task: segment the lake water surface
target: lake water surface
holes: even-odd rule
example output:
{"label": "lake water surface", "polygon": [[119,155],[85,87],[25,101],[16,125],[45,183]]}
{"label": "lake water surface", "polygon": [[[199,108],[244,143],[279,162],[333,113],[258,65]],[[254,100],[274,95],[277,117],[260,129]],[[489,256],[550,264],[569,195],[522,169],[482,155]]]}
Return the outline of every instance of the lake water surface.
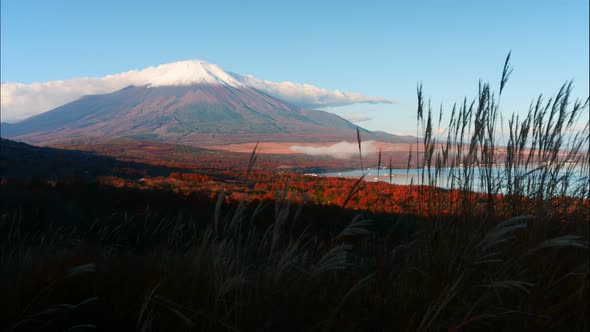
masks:
{"label": "lake water surface", "polygon": [[[464,168],[440,168],[436,178],[436,182],[429,182],[427,169],[416,168],[404,169],[392,169],[390,179],[389,168],[384,168],[378,171],[374,169],[355,170],[317,174],[319,176],[353,178],[358,178],[365,174],[365,180],[373,182],[381,181],[393,184],[403,185],[418,184],[422,183],[422,176],[424,173],[424,184],[432,184],[445,189],[462,187],[462,183]],[[573,194],[581,186],[586,186],[586,190],[590,185],[590,178],[588,172],[588,166],[570,166],[568,173],[564,170],[557,173],[557,185],[567,186],[566,193]],[[485,191],[485,184],[481,183],[482,177],[485,173],[490,172],[496,184],[494,184],[500,188],[499,192],[504,192],[507,185],[506,168],[502,166],[497,166],[489,168],[483,168],[475,167],[470,169],[471,186],[472,190],[479,191]],[[515,170],[524,179],[528,178],[532,180],[540,176],[543,170],[542,168],[524,169],[523,168]],[[430,172],[434,181],[435,177],[435,169],[431,167]],[[566,174],[568,179],[565,182]]]}

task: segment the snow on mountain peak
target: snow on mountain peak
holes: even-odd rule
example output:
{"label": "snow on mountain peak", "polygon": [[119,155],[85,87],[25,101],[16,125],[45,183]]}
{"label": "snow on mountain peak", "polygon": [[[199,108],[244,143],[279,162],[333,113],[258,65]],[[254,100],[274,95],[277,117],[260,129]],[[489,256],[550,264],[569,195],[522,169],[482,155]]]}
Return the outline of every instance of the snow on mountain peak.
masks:
{"label": "snow on mountain peak", "polygon": [[126,76],[128,75],[133,77],[133,84],[138,85],[146,85],[150,87],[171,86],[180,86],[196,84],[216,84],[237,87],[244,87],[244,85],[227,73],[219,66],[198,60],[190,60],[164,64],[153,67],[149,67],[139,71],[134,70],[117,75]]}

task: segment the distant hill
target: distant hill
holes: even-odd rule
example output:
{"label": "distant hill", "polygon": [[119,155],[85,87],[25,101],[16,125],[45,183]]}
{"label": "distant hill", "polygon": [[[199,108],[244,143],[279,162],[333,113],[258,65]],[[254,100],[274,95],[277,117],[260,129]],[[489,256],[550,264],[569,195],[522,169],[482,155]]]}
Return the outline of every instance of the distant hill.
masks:
{"label": "distant hill", "polygon": [[36,177],[45,178],[80,178],[93,179],[101,175],[129,175],[129,172],[154,176],[161,175],[166,175],[170,172],[169,168],[135,162],[121,161],[111,157],[98,155],[92,152],[69,150],[35,146],[0,138],[0,177],[5,178],[15,178],[28,179]]}
{"label": "distant hill", "polygon": [[[297,107],[246,85],[216,66],[197,61],[185,70],[191,71],[173,74],[165,73],[163,77],[153,77],[153,83],[142,86],[132,86],[107,94],[86,96],[64,105],[14,124],[2,124],[2,137],[39,145],[92,143],[115,137],[121,137],[197,146],[260,141],[287,142],[330,142],[356,139],[356,125],[334,114],[328,112]],[[381,132],[372,132],[361,128],[363,139],[397,143],[412,140],[407,137],[391,135]]]}

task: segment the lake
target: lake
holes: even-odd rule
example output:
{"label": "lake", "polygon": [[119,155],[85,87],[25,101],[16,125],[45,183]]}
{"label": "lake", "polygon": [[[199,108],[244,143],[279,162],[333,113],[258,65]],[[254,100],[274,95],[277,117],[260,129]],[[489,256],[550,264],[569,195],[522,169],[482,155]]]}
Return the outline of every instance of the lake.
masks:
{"label": "lake", "polygon": [[[586,187],[586,193],[590,186],[588,170],[588,165],[584,166],[571,166],[563,167],[569,171],[561,170],[556,177],[558,186],[568,185],[566,192],[570,195],[577,195],[576,190],[583,185]],[[477,191],[485,191],[485,184],[481,183],[482,176],[486,173],[491,172],[496,182],[496,186],[503,188],[498,192],[505,193],[507,184],[506,168],[502,166],[495,166],[488,168],[483,168],[474,167],[467,170],[472,172],[472,190]],[[391,176],[391,184],[406,185],[422,183],[422,175],[424,172],[424,183],[428,185],[428,170],[419,168],[411,168],[409,169],[392,169]],[[439,187],[447,189],[452,187],[456,188],[461,187],[461,179],[464,168],[440,168],[437,182],[433,184]],[[379,175],[376,168],[367,168],[364,172],[366,181],[374,182],[379,181],[390,183],[389,168],[384,168],[379,171]],[[323,173],[317,176],[353,178],[360,178],[364,173],[360,170],[350,170],[350,171]],[[541,175],[543,168],[539,167],[531,169],[517,168],[516,171],[523,179],[535,179]],[[435,169],[431,167],[430,172],[433,178],[435,177]],[[569,174],[568,183],[565,182],[566,174]]]}

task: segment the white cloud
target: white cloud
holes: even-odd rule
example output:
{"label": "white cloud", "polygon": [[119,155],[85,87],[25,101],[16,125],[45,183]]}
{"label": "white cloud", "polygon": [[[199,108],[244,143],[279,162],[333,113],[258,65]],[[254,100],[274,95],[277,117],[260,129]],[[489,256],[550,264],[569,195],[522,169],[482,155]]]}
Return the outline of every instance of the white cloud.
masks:
{"label": "white cloud", "polygon": [[339,116],[353,123],[357,123],[371,120],[373,119],[372,117],[362,114],[339,114]]}
{"label": "white cloud", "polygon": [[369,97],[356,93],[348,93],[337,90],[332,91],[305,84],[298,84],[290,82],[279,83],[257,79],[253,77],[227,73],[219,66],[196,60],[165,64],[140,70],[134,70],[118,74],[110,75],[99,78],[76,78],[65,80],[33,83],[29,84],[2,82],[1,87],[1,121],[10,122],[15,122],[52,109],[77,99],[85,95],[109,93],[131,85],[143,86],[184,85],[199,83],[218,84],[227,85],[240,88],[247,85],[299,106],[308,108],[327,107],[360,103],[392,103],[391,100],[374,97]]}
{"label": "white cloud", "polygon": [[125,83],[117,79],[76,78],[76,79],[61,81],[52,81],[41,83],[24,84],[18,83],[1,83],[1,106],[2,110],[1,121],[13,122],[41,113],[77,99],[84,95],[111,92],[119,89],[125,87]]}
{"label": "white cloud", "polygon": [[[291,146],[290,149],[295,152],[316,156],[330,156],[339,159],[346,159],[357,156],[359,155],[358,147],[358,143],[352,143],[343,141],[332,145],[316,147],[310,146]],[[377,149],[373,140],[361,142],[361,148],[363,156],[368,154],[377,152]]]}
{"label": "white cloud", "polygon": [[383,98],[366,96],[360,93],[344,92],[337,90],[330,90],[318,87],[308,84],[299,84],[288,81],[282,82],[277,82],[262,80],[250,75],[243,75],[232,73],[234,77],[244,84],[264,92],[275,97],[305,108],[309,108],[313,109],[318,108],[342,106],[360,103],[369,103],[373,104],[382,103],[393,104],[394,100]]}

